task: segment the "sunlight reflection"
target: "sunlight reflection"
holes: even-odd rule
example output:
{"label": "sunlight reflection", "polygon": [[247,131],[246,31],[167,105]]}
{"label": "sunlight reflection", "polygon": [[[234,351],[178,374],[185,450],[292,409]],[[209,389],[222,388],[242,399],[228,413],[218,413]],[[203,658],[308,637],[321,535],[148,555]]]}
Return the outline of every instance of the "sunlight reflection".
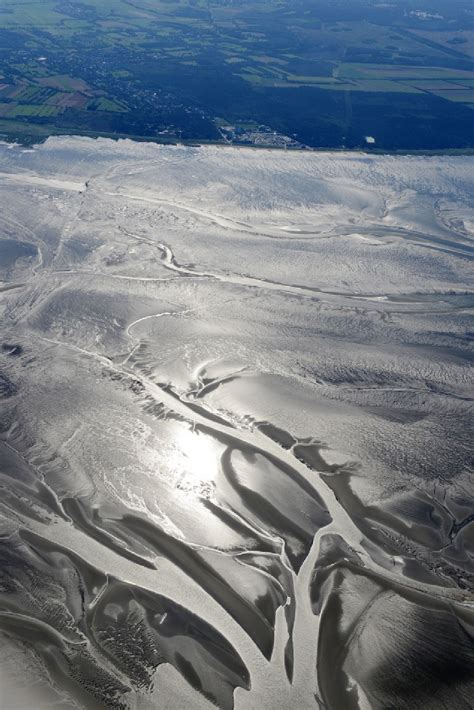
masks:
{"label": "sunlight reflection", "polygon": [[200,483],[211,483],[216,479],[219,469],[220,450],[212,438],[196,430],[181,428],[177,431],[170,464],[176,470],[178,487],[190,485],[194,486]]}

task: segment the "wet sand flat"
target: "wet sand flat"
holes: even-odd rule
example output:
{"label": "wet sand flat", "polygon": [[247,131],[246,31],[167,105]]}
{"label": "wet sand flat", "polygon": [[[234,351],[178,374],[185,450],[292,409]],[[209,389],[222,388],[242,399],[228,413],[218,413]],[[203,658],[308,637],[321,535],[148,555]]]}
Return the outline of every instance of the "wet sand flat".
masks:
{"label": "wet sand flat", "polygon": [[474,524],[472,462],[473,387],[472,374],[474,216],[473,157],[281,153],[210,147],[196,148],[58,136],[25,153],[20,146],[0,146],[0,707],[162,710],[185,708],[236,710],[469,709],[474,695]]}

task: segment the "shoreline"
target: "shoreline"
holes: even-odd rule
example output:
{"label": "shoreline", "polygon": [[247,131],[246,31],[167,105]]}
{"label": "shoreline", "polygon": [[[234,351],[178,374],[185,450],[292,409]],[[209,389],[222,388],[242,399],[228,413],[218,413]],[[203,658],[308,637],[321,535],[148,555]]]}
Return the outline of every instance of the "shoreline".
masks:
{"label": "shoreline", "polygon": [[150,143],[158,145],[195,147],[197,148],[209,146],[224,148],[240,148],[249,150],[300,153],[349,153],[369,155],[416,156],[474,156],[474,148],[414,149],[385,149],[366,146],[362,147],[331,147],[327,146],[313,147],[309,146],[297,147],[288,147],[264,145],[252,145],[241,143],[232,143],[223,141],[200,139],[169,139],[128,134],[86,131],[56,132],[49,132],[42,135],[26,134],[16,136],[0,131],[0,143],[18,145],[27,148],[44,144],[49,138],[60,137],[84,137],[93,139],[106,138],[114,141],[127,140],[142,143]]}

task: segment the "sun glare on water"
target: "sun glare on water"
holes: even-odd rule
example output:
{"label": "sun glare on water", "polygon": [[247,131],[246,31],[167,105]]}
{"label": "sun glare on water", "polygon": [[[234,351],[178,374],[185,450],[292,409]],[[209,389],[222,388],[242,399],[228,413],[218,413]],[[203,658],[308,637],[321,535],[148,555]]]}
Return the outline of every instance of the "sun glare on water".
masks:
{"label": "sun glare on water", "polygon": [[215,480],[219,471],[219,462],[220,452],[212,438],[194,429],[185,429],[180,427],[173,445],[173,452],[171,456],[170,464],[176,473],[178,486],[191,487],[202,484],[209,484]]}

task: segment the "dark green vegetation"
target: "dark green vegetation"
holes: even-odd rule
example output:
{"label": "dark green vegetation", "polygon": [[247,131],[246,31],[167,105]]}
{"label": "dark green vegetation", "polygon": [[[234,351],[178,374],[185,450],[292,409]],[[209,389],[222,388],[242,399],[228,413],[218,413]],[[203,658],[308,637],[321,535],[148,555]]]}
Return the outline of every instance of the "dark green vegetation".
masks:
{"label": "dark green vegetation", "polygon": [[296,145],[295,141],[314,147],[371,147],[383,149],[465,149],[474,147],[474,41],[471,3],[467,0],[403,0],[392,2],[360,0],[95,0],[2,0],[0,11],[0,134],[9,138],[35,141],[53,133],[81,133],[89,135],[120,135],[157,140],[221,140],[272,145]]}

